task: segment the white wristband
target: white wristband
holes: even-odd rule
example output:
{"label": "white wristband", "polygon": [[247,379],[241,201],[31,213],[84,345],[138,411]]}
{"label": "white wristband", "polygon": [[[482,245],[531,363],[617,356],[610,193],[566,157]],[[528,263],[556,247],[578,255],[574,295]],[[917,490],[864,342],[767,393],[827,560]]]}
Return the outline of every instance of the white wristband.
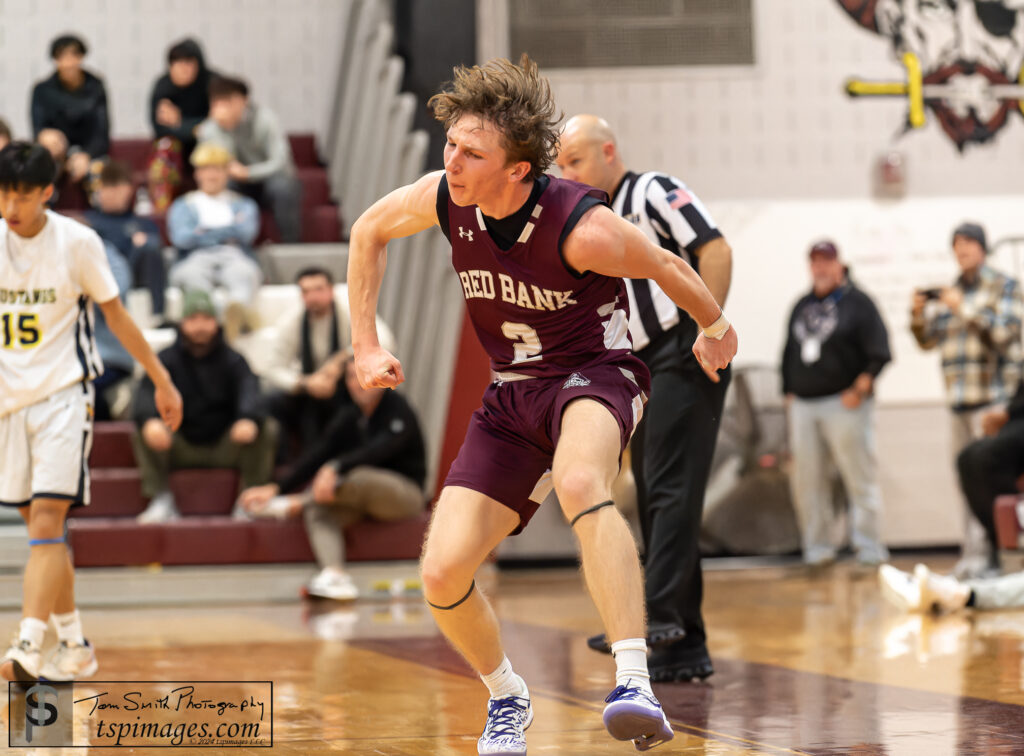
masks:
{"label": "white wristband", "polygon": [[721,340],[730,328],[730,324],[723,311],[719,318],[710,325],[702,329],[705,336],[710,339]]}

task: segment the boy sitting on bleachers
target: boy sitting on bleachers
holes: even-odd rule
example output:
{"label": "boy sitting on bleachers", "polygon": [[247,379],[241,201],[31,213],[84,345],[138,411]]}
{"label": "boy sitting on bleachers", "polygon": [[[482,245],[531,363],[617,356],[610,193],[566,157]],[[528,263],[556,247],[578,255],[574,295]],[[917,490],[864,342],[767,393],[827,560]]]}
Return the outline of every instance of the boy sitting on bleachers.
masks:
{"label": "boy sitting on bleachers", "polygon": [[290,143],[276,116],[268,107],[250,102],[248,85],[239,79],[225,76],[213,76],[209,89],[210,108],[209,117],[196,129],[199,142],[211,141],[224,147],[234,156],[228,170],[235,187],[271,211],[283,242],[294,243],[301,241],[302,186],[296,175]]}
{"label": "boy sitting on bleachers", "polygon": [[228,166],[232,160],[230,153],[219,145],[203,143],[196,148],[191,157],[198,189],[181,196],[172,203],[167,218],[168,234],[172,244],[178,249],[179,260],[170,269],[170,283],[186,291],[199,290],[211,293],[218,287],[226,291],[227,303],[223,312],[226,339],[233,343],[246,322],[252,327],[257,319],[251,309],[263,275],[251,248],[258,234],[260,219],[258,206],[253,200],[228,189]]}
{"label": "boy sitting on bleachers", "polygon": [[153,315],[161,316],[164,311],[164,300],[167,278],[162,251],[163,247],[159,229],[152,219],[136,215],[133,209],[135,191],[130,167],[121,161],[108,161],[99,174],[98,209],[86,210],[84,219],[104,240],[112,245],[126,262],[131,270],[132,286],[144,288],[150,292]]}

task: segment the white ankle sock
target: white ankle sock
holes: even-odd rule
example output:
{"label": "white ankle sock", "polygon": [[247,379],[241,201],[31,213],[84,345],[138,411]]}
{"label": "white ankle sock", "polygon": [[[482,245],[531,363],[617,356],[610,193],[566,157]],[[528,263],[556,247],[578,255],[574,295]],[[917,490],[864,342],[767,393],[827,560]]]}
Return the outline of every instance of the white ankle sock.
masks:
{"label": "white ankle sock", "polygon": [[645,638],[623,639],[611,644],[611,648],[616,664],[616,685],[638,687],[648,693],[653,695],[647,663],[647,646]]}
{"label": "white ankle sock", "polygon": [[530,697],[524,680],[514,672],[506,655],[496,670],[489,674],[479,676],[489,689],[491,698],[499,699],[511,696]]}
{"label": "white ankle sock", "polygon": [[51,614],[51,618],[55,625],[58,637],[58,641],[65,641],[69,644],[74,645],[84,645],[84,642],[79,611],[76,609],[71,612],[63,614]]}
{"label": "white ankle sock", "polygon": [[28,640],[37,648],[41,648],[47,626],[46,622],[32,617],[27,617],[22,619],[20,624],[19,641],[24,640]]}

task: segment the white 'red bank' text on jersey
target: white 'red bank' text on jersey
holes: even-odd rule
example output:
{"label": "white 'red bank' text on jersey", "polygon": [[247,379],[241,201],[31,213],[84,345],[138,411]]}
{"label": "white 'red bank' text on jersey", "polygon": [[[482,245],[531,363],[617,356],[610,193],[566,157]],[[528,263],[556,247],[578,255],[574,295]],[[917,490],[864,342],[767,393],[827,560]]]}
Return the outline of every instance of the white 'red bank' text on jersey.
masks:
{"label": "white 'red bank' text on jersey", "polygon": [[47,221],[43,229],[33,238],[19,237],[0,219],[0,417],[40,401],[71,384],[96,377],[104,370],[95,344],[91,301],[104,303],[118,296],[118,289],[108,264],[102,241],[93,230],[72,219],[47,211]]}

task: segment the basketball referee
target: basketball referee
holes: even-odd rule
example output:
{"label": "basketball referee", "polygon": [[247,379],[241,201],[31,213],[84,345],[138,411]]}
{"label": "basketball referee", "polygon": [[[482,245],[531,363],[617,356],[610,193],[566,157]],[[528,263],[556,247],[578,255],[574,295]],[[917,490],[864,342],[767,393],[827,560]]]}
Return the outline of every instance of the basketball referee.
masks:
{"label": "basketball referee", "polygon": [[[711,382],[691,351],[699,326],[651,280],[626,278],[630,303],[629,328],[635,354],[645,362],[652,373],[652,392],[644,417],[632,438],[632,462],[646,552],[645,587],[649,618],[648,642],[652,649],[649,665],[652,681],[705,679],[713,673],[701,609],[703,588],[699,546],[704,497],[731,368],[720,371],[720,382]],[[607,121],[592,115],[577,115],[568,121],[562,133],[557,163],[564,177],[600,188],[611,196],[613,210],[639,227],[651,240],[680,257],[697,270],[720,305],[724,305],[731,279],[732,252],[700,200],[677,178],[654,171],[638,174],[627,170]],[[609,651],[604,634],[587,641],[593,649]]]}

